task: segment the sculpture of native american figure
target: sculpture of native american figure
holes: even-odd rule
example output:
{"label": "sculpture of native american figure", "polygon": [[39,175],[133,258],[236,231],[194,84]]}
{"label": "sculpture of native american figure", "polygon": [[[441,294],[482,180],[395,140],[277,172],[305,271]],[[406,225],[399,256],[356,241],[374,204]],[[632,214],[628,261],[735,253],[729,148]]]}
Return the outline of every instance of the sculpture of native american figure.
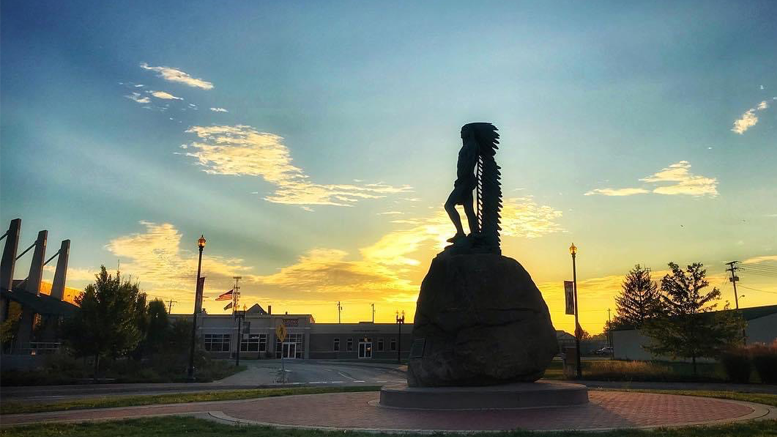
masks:
{"label": "sculpture of native american figure", "polygon": [[[457,178],[454,184],[454,188],[445,204],[445,209],[456,228],[456,235],[448,240],[456,246],[465,246],[484,249],[493,252],[500,253],[499,227],[502,198],[499,167],[494,158],[499,142],[497,128],[490,123],[468,123],[461,128],[461,135],[463,146],[459,152],[457,166]],[[462,205],[468,220],[470,235],[465,235],[459,214],[456,209],[456,205]],[[473,203],[473,190],[476,196]]]}

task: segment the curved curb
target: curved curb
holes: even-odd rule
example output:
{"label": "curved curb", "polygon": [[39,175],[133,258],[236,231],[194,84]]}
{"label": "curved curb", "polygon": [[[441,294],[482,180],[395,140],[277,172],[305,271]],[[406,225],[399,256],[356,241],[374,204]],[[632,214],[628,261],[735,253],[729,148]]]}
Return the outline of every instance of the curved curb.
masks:
{"label": "curved curb", "polygon": [[[426,434],[454,433],[459,434],[486,433],[497,433],[514,430],[514,428],[496,430],[492,429],[480,430],[472,429],[462,430],[440,429],[405,429],[383,428],[339,427],[319,425],[295,425],[279,423],[257,421],[232,417],[221,411],[209,411],[207,419],[215,421],[219,423],[240,426],[253,425],[281,429],[300,429],[305,430],[367,432],[367,433]],[[678,397],[710,399],[723,402],[745,406],[751,409],[751,413],[739,417],[697,422],[689,422],[655,425],[624,427],[604,427],[580,429],[555,429],[527,430],[533,432],[560,432],[567,431],[600,432],[627,429],[652,430],[662,428],[678,428],[723,425],[750,421],[777,420],[777,407],[749,402],[725,399],[695,396],[669,395]],[[379,408],[371,402],[367,402],[374,407]],[[559,407],[550,407],[554,409]]]}

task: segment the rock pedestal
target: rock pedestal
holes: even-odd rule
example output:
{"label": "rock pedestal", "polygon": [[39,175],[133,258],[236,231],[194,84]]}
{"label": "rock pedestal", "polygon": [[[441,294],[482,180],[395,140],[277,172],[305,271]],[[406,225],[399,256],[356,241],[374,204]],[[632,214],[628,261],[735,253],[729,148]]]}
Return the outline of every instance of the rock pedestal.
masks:
{"label": "rock pedestal", "polygon": [[525,269],[514,259],[491,253],[456,254],[449,250],[441,253],[433,260],[430,269],[423,282],[417,304],[408,369],[408,386],[413,387],[480,386],[519,382],[533,382],[540,378],[558,350],[556,334],[551,322],[549,312],[540,292]]}

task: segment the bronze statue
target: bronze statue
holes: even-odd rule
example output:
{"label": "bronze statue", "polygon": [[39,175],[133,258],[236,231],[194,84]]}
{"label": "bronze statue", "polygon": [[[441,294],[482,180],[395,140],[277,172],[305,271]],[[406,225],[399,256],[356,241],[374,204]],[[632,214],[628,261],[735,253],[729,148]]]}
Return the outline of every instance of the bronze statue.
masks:
{"label": "bronze statue", "polygon": [[[468,123],[461,128],[461,136],[463,145],[459,152],[457,166],[457,178],[454,184],[454,188],[445,204],[445,209],[456,228],[456,235],[447,240],[457,246],[477,247],[500,253],[499,228],[501,200],[500,172],[494,158],[499,141],[499,135],[496,127],[489,123]],[[470,235],[465,235],[460,216],[456,209],[456,205],[462,205],[468,220]],[[475,190],[476,199],[472,198]]]}

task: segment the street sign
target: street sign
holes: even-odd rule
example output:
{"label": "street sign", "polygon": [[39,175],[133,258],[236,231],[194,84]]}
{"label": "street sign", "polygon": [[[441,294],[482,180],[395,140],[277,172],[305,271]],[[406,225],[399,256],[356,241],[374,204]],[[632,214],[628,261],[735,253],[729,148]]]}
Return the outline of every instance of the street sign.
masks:
{"label": "street sign", "polygon": [[279,324],[276,328],[275,332],[277,337],[281,342],[285,341],[285,339],[287,335],[287,329],[284,324]]}

